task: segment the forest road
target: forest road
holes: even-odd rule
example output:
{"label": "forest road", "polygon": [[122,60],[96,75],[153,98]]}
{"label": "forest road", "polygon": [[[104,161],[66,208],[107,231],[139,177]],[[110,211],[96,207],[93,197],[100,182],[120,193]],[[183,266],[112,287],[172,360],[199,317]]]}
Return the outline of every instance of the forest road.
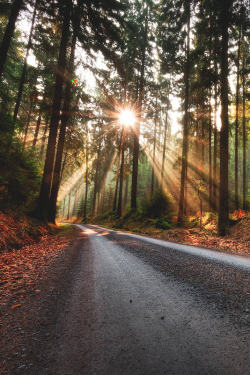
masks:
{"label": "forest road", "polygon": [[246,297],[249,293],[249,283],[250,261],[249,257],[230,255],[222,252],[186,246],[89,225],[77,225],[82,237],[78,247],[78,257],[71,282],[70,292],[65,303],[66,308],[61,311],[54,330],[60,333],[56,343],[52,341],[48,347],[48,363],[52,366],[40,373],[57,375],[186,375],[229,375],[250,374],[249,361],[249,302]]}

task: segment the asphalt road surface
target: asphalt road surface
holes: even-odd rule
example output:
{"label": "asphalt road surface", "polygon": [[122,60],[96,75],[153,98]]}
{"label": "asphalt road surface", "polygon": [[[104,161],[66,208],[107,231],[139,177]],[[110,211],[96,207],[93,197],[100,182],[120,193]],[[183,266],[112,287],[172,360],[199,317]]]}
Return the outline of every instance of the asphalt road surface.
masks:
{"label": "asphalt road surface", "polygon": [[26,296],[20,308],[10,309],[5,307],[3,323],[0,327],[8,335],[4,335],[1,346],[0,375],[212,375],[250,375],[249,289],[250,257],[178,244],[89,225],[74,226],[70,243],[62,248],[42,272],[35,285]]}
{"label": "asphalt road surface", "polygon": [[57,320],[55,329],[59,334],[56,344],[50,341],[48,359],[50,365],[40,374],[77,375],[164,375],[204,375],[223,374],[227,375],[250,374],[249,361],[249,332],[248,327],[249,305],[249,281],[250,261],[249,257],[242,257],[194,247],[174,244],[167,242],[105,229],[100,227],[79,225],[82,237],[78,246],[78,256],[65,306]]}

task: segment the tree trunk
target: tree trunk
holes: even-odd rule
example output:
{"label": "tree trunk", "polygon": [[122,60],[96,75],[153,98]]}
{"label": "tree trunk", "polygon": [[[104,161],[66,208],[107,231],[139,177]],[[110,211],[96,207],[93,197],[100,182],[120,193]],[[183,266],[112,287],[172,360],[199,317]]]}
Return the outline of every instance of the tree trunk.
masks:
{"label": "tree trunk", "polygon": [[62,97],[62,91],[63,87],[66,63],[66,59],[67,45],[69,36],[70,16],[70,1],[68,0],[65,5],[64,12],[63,26],[60,47],[57,69],[56,74],[55,87],[53,100],[48,143],[46,154],[43,177],[38,202],[37,212],[36,213],[39,218],[43,220],[47,220],[49,205],[50,191],[53,171],[55,152],[58,128],[60,117],[60,113]]}
{"label": "tree trunk", "polygon": [[210,93],[209,112],[209,212],[212,212],[212,113],[211,96],[212,94],[210,89]]}
{"label": "tree trunk", "polygon": [[183,138],[182,161],[181,177],[180,192],[179,203],[178,216],[178,223],[181,227],[183,224],[183,220],[185,201],[185,189],[187,170],[187,164],[188,142],[188,129],[189,121],[188,117],[189,97],[189,80],[190,48],[190,3],[186,0],[185,4],[187,16],[187,39],[186,54],[185,75],[184,80],[185,78],[185,94],[184,109],[183,134]]}
{"label": "tree trunk", "polygon": [[83,221],[86,222],[87,214],[87,209],[88,191],[88,132],[87,130],[86,145],[86,163],[85,180],[85,195],[84,204],[83,217]]}
{"label": "tree trunk", "polygon": [[114,213],[116,211],[117,197],[118,193],[119,177],[120,164],[121,156],[120,149],[121,151],[121,144],[120,146],[119,154],[118,156],[117,167],[116,180],[115,191],[113,205],[113,209]]}
{"label": "tree trunk", "polygon": [[[139,148],[140,126],[140,122],[136,126],[134,133],[133,158],[132,182],[131,191],[131,209],[136,210],[137,206],[137,193],[138,171]],[[148,29],[148,6],[146,11],[145,30],[145,42],[142,48],[142,54],[140,74],[139,90],[138,97],[138,102],[139,110],[141,113],[142,107],[142,101],[144,85],[145,64],[146,56],[147,39]],[[139,116],[140,119],[140,113]]]}
{"label": "tree trunk", "polygon": [[238,45],[237,60],[236,64],[237,72],[236,94],[236,108],[235,129],[235,209],[238,210],[239,208],[238,184],[238,155],[239,135],[239,80],[240,72],[239,74],[240,64],[240,59],[241,39],[241,26],[240,28],[239,38]]}
{"label": "tree trunk", "polygon": [[96,216],[95,215],[97,211],[96,206],[97,206],[98,208],[98,204],[96,205],[97,196],[99,189],[99,180],[100,164],[101,146],[101,140],[99,140],[99,143],[97,153],[97,160],[95,177],[94,186],[93,198],[92,209],[92,216]]}
{"label": "tree trunk", "polygon": [[246,108],[245,104],[246,100],[245,95],[245,71],[244,73],[245,65],[245,57],[243,52],[242,71],[243,71],[242,76],[242,82],[243,96],[242,101],[243,99],[242,108],[243,112],[242,115],[243,139],[243,209],[246,210],[247,208],[246,191],[247,193],[246,182],[246,149],[247,141],[246,122]]}
{"label": "tree trunk", "polygon": [[30,103],[27,122],[25,129],[24,139],[23,144],[23,148],[24,150],[27,141],[27,137],[30,123],[31,115],[33,107],[33,102],[31,101]]}
{"label": "tree trunk", "polygon": [[168,109],[169,101],[168,103],[169,97],[168,95],[167,102],[166,116],[165,121],[164,133],[163,148],[162,160],[161,173],[161,190],[163,189],[164,175],[164,168],[166,153],[166,142],[168,126]]}
{"label": "tree trunk", "polygon": [[[210,66],[209,81],[210,86],[209,91],[209,211],[211,214],[212,210],[212,102],[212,81],[211,72],[212,52],[212,39],[211,32],[212,34],[211,25],[211,20],[209,24],[210,30],[209,51],[209,68]],[[212,220],[212,215],[211,218]]]}
{"label": "tree trunk", "polygon": [[124,199],[123,208],[126,209],[128,199],[128,195],[129,181],[129,174],[127,174],[125,180],[125,184]]}
{"label": "tree trunk", "polygon": [[[155,169],[155,161],[156,145],[156,138],[157,126],[156,115],[155,113],[154,130],[153,147],[153,151],[152,168],[151,185],[151,195],[152,195],[154,191]],[[157,108],[157,103],[156,106]]]}
{"label": "tree trunk", "polygon": [[70,202],[71,198],[70,200],[71,196],[71,192],[69,192],[68,205],[68,209],[67,220],[69,220],[70,216]]}
{"label": "tree trunk", "polygon": [[62,216],[64,219],[65,215],[65,206],[66,198],[64,198],[63,203]]}
{"label": "tree trunk", "polygon": [[26,55],[24,63],[21,77],[17,96],[16,101],[13,118],[16,120],[17,118],[18,113],[21,101],[22,95],[26,77],[27,66],[27,62],[30,49],[32,45],[32,37],[34,26],[36,16],[37,6],[38,0],[36,0],[33,16],[32,21],[29,37],[27,46]]}
{"label": "tree trunk", "polygon": [[72,84],[71,79],[74,69],[74,61],[76,41],[76,32],[74,31],[71,47],[71,51],[68,71],[66,77],[67,79],[66,84],[64,104],[62,110],[60,131],[59,136],[55,162],[52,181],[51,184],[51,191],[49,204],[48,217],[48,222],[54,223],[56,216],[56,206],[58,194],[60,183],[60,178],[62,162],[63,152],[65,140],[66,130],[69,118],[69,113],[71,101],[71,88]]}
{"label": "tree trunk", "polygon": [[120,217],[122,213],[122,205],[123,191],[123,187],[124,169],[124,152],[125,144],[124,129],[122,129],[122,133],[121,138],[122,136],[121,149],[121,157],[120,174],[120,178],[119,193],[117,211],[117,215]]}
{"label": "tree trunk", "polygon": [[39,132],[41,123],[41,109],[40,107],[39,115],[37,121],[35,132],[33,142],[33,147],[35,147],[37,142]]}
{"label": "tree trunk", "polygon": [[[217,98],[218,100],[218,91],[217,82],[215,83],[214,98],[214,103],[215,101],[214,108],[214,113],[215,117],[214,126],[214,141],[213,160],[213,207],[216,212],[217,210],[217,205],[218,207],[217,200],[217,189],[218,185],[217,176],[217,166],[218,140],[217,119],[218,103]],[[215,74],[217,77],[217,63],[216,61],[214,62],[215,66]]]}
{"label": "tree trunk", "polygon": [[229,212],[228,189],[228,162],[229,158],[228,151],[229,126],[228,121],[228,73],[228,43],[229,11],[231,0],[225,0],[220,3],[221,7],[221,17],[220,21],[221,25],[221,38],[222,36],[221,45],[221,105],[222,109],[221,116],[220,148],[220,176],[219,207],[218,230],[218,234],[221,236],[225,236],[227,233],[229,222]]}
{"label": "tree trunk", "polygon": [[11,40],[13,36],[15,28],[15,25],[18,15],[23,4],[23,0],[14,0],[9,18],[9,21],[4,34],[2,42],[0,48],[0,79],[1,77],[4,69],[4,65],[6,61],[8,52],[10,45]]}

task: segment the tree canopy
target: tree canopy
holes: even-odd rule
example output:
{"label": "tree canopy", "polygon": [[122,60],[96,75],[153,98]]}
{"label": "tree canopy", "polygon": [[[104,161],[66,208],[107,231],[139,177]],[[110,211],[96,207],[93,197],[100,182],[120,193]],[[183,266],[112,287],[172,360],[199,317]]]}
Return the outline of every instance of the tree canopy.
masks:
{"label": "tree canopy", "polygon": [[122,216],[130,210],[151,216],[149,204],[159,205],[154,210],[160,218],[164,217],[163,200],[168,196],[173,217],[177,217],[177,225],[183,226],[187,217],[199,211],[211,212],[211,217],[218,217],[218,231],[221,236],[227,233],[230,212],[241,209],[248,210],[250,199],[250,154],[249,150],[250,118],[249,102],[250,98],[250,57],[249,53],[250,7],[246,0],[206,1],[184,0],[162,0],[155,2],[148,0],[62,0],[28,0],[14,0],[10,2],[2,2],[0,8],[0,147],[1,161],[0,174],[0,209],[18,206],[44,221],[55,222],[57,216],[65,219],[76,216],[86,219],[102,214]]}

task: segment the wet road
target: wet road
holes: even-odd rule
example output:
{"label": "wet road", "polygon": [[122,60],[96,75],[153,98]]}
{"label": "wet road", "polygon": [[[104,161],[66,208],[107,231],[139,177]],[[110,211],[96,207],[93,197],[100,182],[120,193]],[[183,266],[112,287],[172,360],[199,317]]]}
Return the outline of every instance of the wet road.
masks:
{"label": "wet road", "polygon": [[55,329],[60,335],[56,344],[51,343],[50,351],[51,365],[43,374],[78,375],[161,375],[165,374],[178,375],[249,374],[249,332],[247,324],[249,313],[249,302],[247,298],[249,291],[249,278],[250,260],[246,257],[231,256],[224,253],[169,243],[144,237],[107,230],[99,227],[79,225],[82,237],[79,243],[79,256],[74,272],[66,307],[61,313]]}

